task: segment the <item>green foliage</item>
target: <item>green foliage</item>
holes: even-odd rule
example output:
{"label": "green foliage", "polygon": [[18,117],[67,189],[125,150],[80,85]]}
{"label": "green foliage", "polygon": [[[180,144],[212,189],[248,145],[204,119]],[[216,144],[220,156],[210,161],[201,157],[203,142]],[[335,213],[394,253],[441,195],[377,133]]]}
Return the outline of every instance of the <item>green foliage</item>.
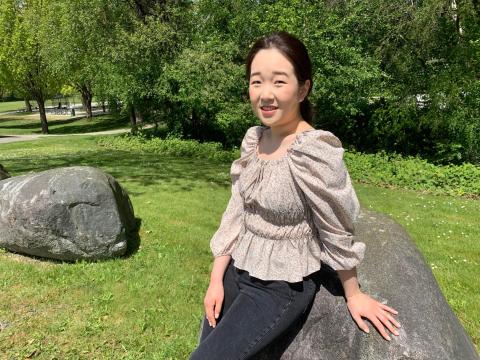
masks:
{"label": "green foliage", "polygon": [[47,62],[42,53],[43,45],[42,38],[43,34],[41,30],[47,19],[44,2],[36,0],[29,1],[3,0],[0,4],[0,55],[0,84],[2,79],[7,88],[15,89],[31,98],[45,98],[56,90],[59,84],[49,68]]}
{"label": "green foliage", "polygon": [[239,156],[238,149],[234,149],[229,151],[223,149],[221,143],[209,142],[200,143],[198,140],[185,140],[177,138],[173,136],[168,136],[164,139],[155,137],[149,138],[141,134],[133,135],[127,134],[122,136],[110,137],[102,137],[98,139],[97,144],[107,149],[156,154],[170,157],[193,158],[223,161],[224,162],[230,162]]}
{"label": "green foliage", "polygon": [[165,99],[156,95],[155,90],[157,82],[162,78],[166,65],[175,59],[175,55],[183,48],[183,44],[189,40],[189,21],[188,2],[182,1],[161,3],[154,1],[130,2],[120,1],[102,2],[107,14],[108,38],[103,39],[105,46],[102,53],[103,62],[100,64],[101,72],[97,72],[99,84],[97,89],[103,98],[117,99],[124,104],[123,109],[128,112],[133,108],[144,115],[147,120],[157,120],[156,116],[165,105]]}
{"label": "green foliage", "polygon": [[443,166],[430,163],[418,157],[404,157],[399,154],[389,154],[382,152],[375,154],[365,154],[357,152],[345,152],[345,160],[351,177],[359,182],[388,187],[397,187],[414,190],[419,190],[436,194],[463,196],[480,199],[480,167],[467,163],[460,165],[449,165]]}
{"label": "green foliage", "polygon": [[174,109],[178,109],[177,113],[167,117],[168,128],[174,128],[173,122],[181,125],[182,133],[185,137],[203,140],[219,139],[228,146],[232,146],[242,139],[245,129],[255,124],[255,119],[248,104],[244,100],[243,94],[248,85],[244,78],[244,67],[235,63],[235,59],[238,55],[238,50],[235,45],[229,42],[221,42],[217,40],[213,40],[200,43],[191,48],[187,48],[182,51],[173,63],[165,66],[164,75],[158,83],[157,93],[168,101]]}
{"label": "green foliage", "polygon": [[[361,150],[377,151],[378,149],[393,150],[407,154],[419,154],[437,163],[460,163],[465,162],[478,163],[480,146],[478,142],[479,118],[478,93],[480,68],[478,46],[480,31],[479,13],[473,2],[449,2],[438,0],[415,2],[389,2],[381,0],[374,0],[368,2],[352,1],[349,7],[353,26],[357,29],[357,36],[362,39],[361,46],[377,58],[385,75],[380,96],[373,102],[365,118],[359,120],[355,134],[345,134],[348,141]],[[354,138],[359,132],[363,135],[361,140]]]}
{"label": "green foliage", "polygon": [[364,152],[393,151],[408,155],[419,155],[437,164],[480,163],[480,84],[480,11],[476,1],[452,1],[436,0],[414,1],[361,0],[316,2],[299,0],[257,1],[244,0],[219,2],[212,0],[161,2],[156,1],[86,0],[3,0],[0,4],[0,85],[2,92],[14,92],[22,97],[34,88],[50,94],[65,84],[94,93],[99,101],[108,101],[111,110],[119,109],[134,119],[167,124],[169,132],[201,141],[216,141],[228,148],[238,143],[247,128],[257,122],[248,104],[248,85],[244,77],[244,61],[250,47],[256,39],[274,31],[287,30],[307,44],[314,68],[313,88],[309,98],[316,108],[314,126],[332,131],[350,146]]}

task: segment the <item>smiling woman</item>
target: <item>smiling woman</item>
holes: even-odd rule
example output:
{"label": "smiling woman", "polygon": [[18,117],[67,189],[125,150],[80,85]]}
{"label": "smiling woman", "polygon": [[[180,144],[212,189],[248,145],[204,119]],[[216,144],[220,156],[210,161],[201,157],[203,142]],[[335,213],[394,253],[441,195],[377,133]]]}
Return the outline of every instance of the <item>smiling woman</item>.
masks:
{"label": "smiling woman", "polygon": [[343,160],[343,149],[340,141],[332,133],[311,127],[312,113],[307,97],[312,86],[311,65],[307,50],[302,42],[288,33],[279,32],[258,40],[253,46],[247,58],[247,76],[249,80],[249,93],[252,109],[263,125],[251,127],[243,139],[240,158],[231,165],[232,195],[217,230],[209,244],[215,257],[210,282],[204,300],[206,314],[199,346],[190,357],[194,360],[207,359],[249,359],[294,325],[308,309],[315,297],[320,269],[324,263],[337,272],[342,282],[349,311],[359,327],[367,333],[369,328],[361,317],[369,318],[385,339],[391,340],[385,328],[397,336],[399,324],[392,315],[397,311],[360,292],[355,267],[363,259],[365,244],[355,241],[354,223],[359,211],[359,203]]}
{"label": "smiling woman", "polygon": [[298,104],[302,102],[306,95],[310,87],[311,81],[307,80],[301,84],[295,75],[294,67],[288,60],[279,50],[273,48],[259,51],[253,60],[251,65],[252,69],[250,80],[249,94],[253,110],[265,125],[270,126],[274,125],[278,126],[289,122],[300,117]]}
{"label": "smiling woman", "polygon": [[[293,37],[285,36],[278,41],[279,37],[271,36],[259,40],[253,46],[247,58],[246,71],[246,75],[250,82],[249,92],[254,112],[258,115],[258,106],[256,109],[253,101],[260,95],[262,80],[264,83],[263,89],[267,79],[274,82],[274,85],[278,88],[282,88],[287,87],[287,91],[279,92],[280,97],[282,93],[286,95],[288,91],[294,91],[297,87],[301,90],[300,94],[300,115],[304,121],[311,123],[313,119],[313,114],[311,105],[307,97],[311,91],[312,85],[312,67],[308,52],[304,44]],[[271,64],[267,61],[274,61]],[[262,104],[265,105],[274,105],[272,104]]]}

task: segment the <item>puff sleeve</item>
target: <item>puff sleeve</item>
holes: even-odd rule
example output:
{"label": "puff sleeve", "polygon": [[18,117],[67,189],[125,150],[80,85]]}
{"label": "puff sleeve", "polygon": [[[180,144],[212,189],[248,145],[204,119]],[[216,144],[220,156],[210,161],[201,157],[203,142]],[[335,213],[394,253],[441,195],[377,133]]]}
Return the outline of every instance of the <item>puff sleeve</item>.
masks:
{"label": "puff sleeve", "polygon": [[327,264],[335,270],[346,270],[354,268],[363,258],[366,244],[355,241],[354,228],[354,223],[358,215],[360,207],[356,194],[352,186],[350,177],[343,161],[344,150],[339,139],[328,131],[316,130],[313,136],[305,136],[293,150],[291,155],[292,171],[295,181],[305,197],[308,212],[311,213],[311,218],[318,235],[321,251],[321,261]]}
{"label": "puff sleeve", "polygon": [[258,136],[258,127],[252,127],[247,130],[241,145],[241,154],[240,158],[232,162],[230,174],[232,184],[231,189],[231,197],[221,219],[220,226],[214,234],[210,241],[210,246],[213,256],[216,257],[231,254],[234,246],[243,228],[244,222],[244,212],[243,199],[239,190],[239,179],[243,168],[245,167],[255,148],[256,140]]}

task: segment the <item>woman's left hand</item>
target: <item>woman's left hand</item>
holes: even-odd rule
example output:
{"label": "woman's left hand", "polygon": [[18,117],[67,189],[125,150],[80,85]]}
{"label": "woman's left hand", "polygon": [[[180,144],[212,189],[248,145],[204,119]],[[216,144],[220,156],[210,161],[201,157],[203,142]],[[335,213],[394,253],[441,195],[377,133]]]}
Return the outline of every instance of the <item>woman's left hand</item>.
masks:
{"label": "woman's left hand", "polygon": [[379,302],[367,295],[361,292],[359,292],[347,298],[347,306],[353,318],[359,327],[361,329],[367,333],[369,333],[369,328],[365,321],[361,318],[363,317],[369,319],[384,338],[389,341],[391,340],[390,336],[386,333],[385,327],[392,333],[397,336],[400,335],[396,329],[402,327],[394,318],[392,314],[397,315],[398,313],[396,310],[386,305]]}

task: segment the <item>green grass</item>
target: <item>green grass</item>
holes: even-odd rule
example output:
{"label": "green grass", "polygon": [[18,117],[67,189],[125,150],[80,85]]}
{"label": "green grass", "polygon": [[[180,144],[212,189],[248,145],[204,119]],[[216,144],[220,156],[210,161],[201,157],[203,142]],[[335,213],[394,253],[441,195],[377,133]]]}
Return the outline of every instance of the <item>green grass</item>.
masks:
{"label": "green grass", "polygon": [[[96,116],[89,120],[85,118],[78,119],[72,119],[67,116],[61,116],[47,115],[50,134],[69,134],[102,131],[129,127],[128,119],[114,115],[106,115]],[[41,127],[38,113],[30,115],[0,115],[0,135],[14,135],[37,134],[41,134]]]}
{"label": "green grass", "polygon": [[[21,109],[25,109],[25,101],[11,101],[9,102],[0,102],[0,112],[15,111]],[[81,104],[81,94],[74,94],[66,99],[72,104],[77,104],[75,105]],[[52,107],[58,105],[59,100],[48,99],[44,102],[46,107]],[[32,107],[37,107],[37,102],[33,100],[29,100]],[[97,102],[96,96],[92,100],[92,102]],[[64,104],[64,100],[63,97],[60,101]]]}
{"label": "green grass", "polygon": [[[153,154],[140,154],[97,147],[94,136],[81,136],[73,138],[49,138],[36,141],[0,145],[0,161],[13,176],[60,166],[89,165],[99,167],[116,177],[129,193],[137,216],[141,221],[139,250],[129,257],[96,263],[66,264],[40,261],[0,252],[0,322],[6,328],[0,332],[0,353],[9,359],[35,356],[39,359],[65,358],[166,359],[185,359],[195,347],[203,308],[202,303],[211,265],[209,240],[218,225],[230,193],[228,171],[231,164],[197,159],[166,158]],[[478,216],[480,205],[479,201],[442,196],[422,195],[411,191],[387,189],[355,184],[362,206],[387,213],[405,226],[431,266],[445,296],[478,347],[480,340],[479,282],[478,277],[480,246],[476,237],[480,231]]]}
{"label": "green grass", "polygon": [[[14,111],[25,108],[25,102],[23,101],[14,101],[10,102],[0,102],[0,113],[3,112]],[[31,102],[32,106],[35,106],[36,103],[32,101]]]}

